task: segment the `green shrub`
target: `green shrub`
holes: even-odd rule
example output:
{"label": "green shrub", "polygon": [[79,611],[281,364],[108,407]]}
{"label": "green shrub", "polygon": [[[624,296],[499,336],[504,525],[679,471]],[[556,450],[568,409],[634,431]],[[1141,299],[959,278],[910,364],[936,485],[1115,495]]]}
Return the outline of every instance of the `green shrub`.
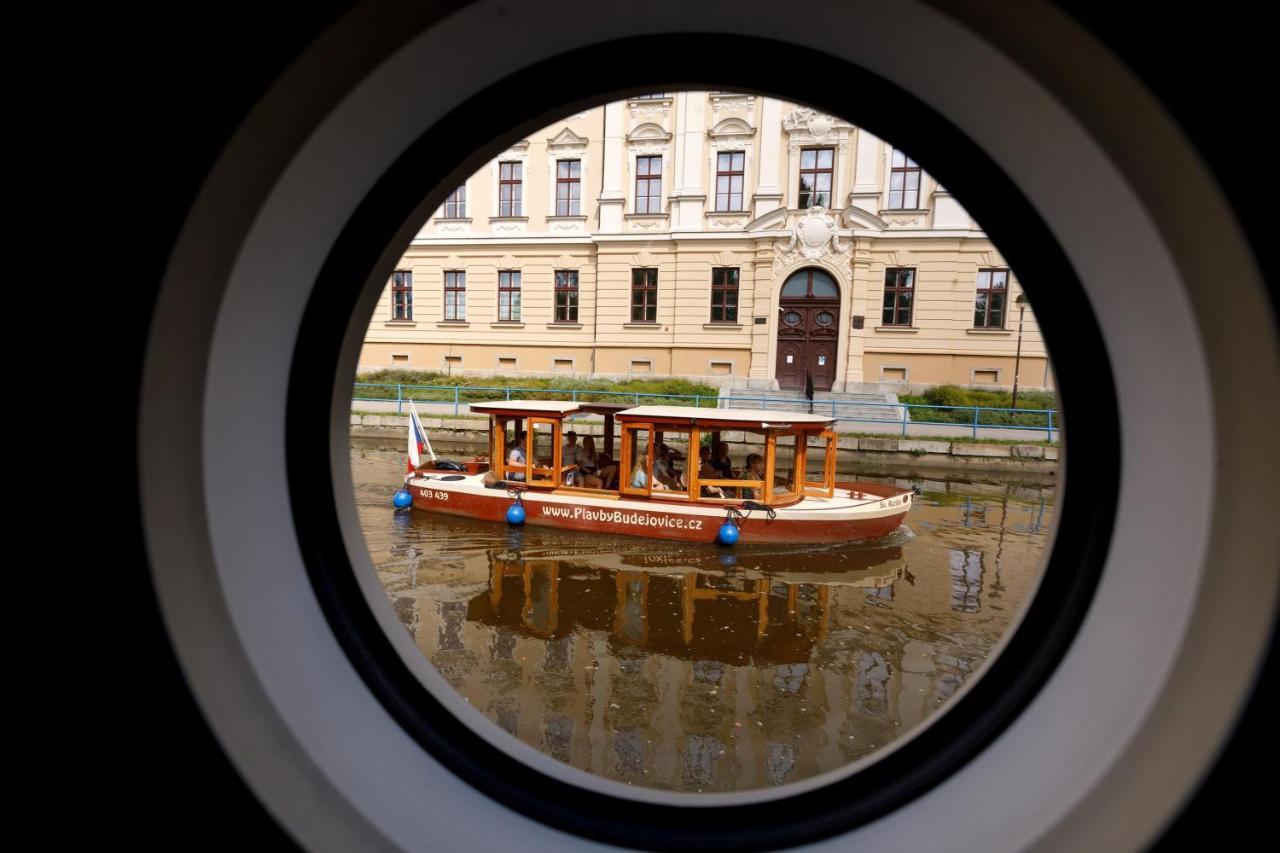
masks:
{"label": "green shrub", "polygon": [[[1001,391],[970,389],[950,385],[932,387],[919,395],[899,395],[899,401],[908,405],[911,421],[916,422],[953,423],[973,424],[973,409],[946,409],[926,408],[922,406],[937,406],[982,407],[988,409],[1011,409],[1012,391]],[[990,426],[1012,425],[1034,427],[1048,427],[1048,416],[1043,411],[1056,409],[1056,398],[1052,391],[1024,391],[1019,394],[1018,411],[982,411],[978,424]],[[1054,428],[1060,425],[1059,416],[1054,412]],[[1022,409],[1042,410],[1023,412]]]}
{"label": "green shrub", "polygon": [[397,385],[402,386],[405,398],[420,401],[454,402],[454,386],[461,388],[458,398],[461,402],[476,402],[506,398],[504,389],[511,388],[513,399],[574,399],[574,391],[580,401],[635,403],[636,397],[616,396],[620,393],[659,395],[639,398],[640,404],[689,404],[694,402],[675,398],[701,396],[710,398],[701,401],[700,405],[714,408],[719,390],[716,386],[682,379],[661,377],[623,380],[589,379],[574,377],[484,377],[452,375],[435,371],[383,370],[359,375],[353,396],[362,399],[397,399]]}

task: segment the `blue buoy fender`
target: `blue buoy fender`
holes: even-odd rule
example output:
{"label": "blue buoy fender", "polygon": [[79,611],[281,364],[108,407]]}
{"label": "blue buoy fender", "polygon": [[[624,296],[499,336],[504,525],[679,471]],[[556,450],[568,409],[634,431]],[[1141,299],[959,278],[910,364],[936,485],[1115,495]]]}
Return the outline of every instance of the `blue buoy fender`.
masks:
{"label": "blue buoy fender", "polygon": [[518,502],[509,506],[506,512],[506,518],[509,523],[515,525],[522,525],[527,515],[522,503]]}
{"label": "blue buoy fender", "polygon": [[740,536],[740,530],[738,526],[730,521],[725,521],[719,529],[717,536],[717,541],[721,544],[727,546],[732,546],[737,542]]}
{"label": "blue buoy fender", "polygon": [[393,499],[393,503],[396,508],[401,509],[411,506],[412,502],[412,495],[407,489],[400,489],[395,492]]}

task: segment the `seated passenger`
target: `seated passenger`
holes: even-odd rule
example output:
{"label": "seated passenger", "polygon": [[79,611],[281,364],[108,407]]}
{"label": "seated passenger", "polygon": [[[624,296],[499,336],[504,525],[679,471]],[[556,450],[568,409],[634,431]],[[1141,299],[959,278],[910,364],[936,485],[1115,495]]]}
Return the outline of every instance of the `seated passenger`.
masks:
{"label": "seated passenger", "polygon": [[584,485],[588,488],[599,489],[603,487],[603,477],[598,473],[597,458],[593,436],[585,436],[582,443],[578,448],[573,460],[577,465],[583,479]]}
{"label": "seated passenger", "polygon": [[[700,456],[700,465],[698,476],[700,480],[711,480],[722,479],[717,470],[711,465],[710,458],[711,447],[703,447]],[[727,496],[722,488],[715,486],[701,486],[701,496],[706,497],[725,498]]]}
{"label": "seated passenger", "polygon": [[644,467],[644,461],[640,460],[636,464],[633,470],[630,483],[632,488],[645,488],[648,481],[648,477]]}
{"label": "seated passenger", "polygon": [[658,443],[653,466],[653,470],[655,481],[655,487],[659,484],[669,490],[685,490],[682,473],[675,468],[671,456],[673,451],[664,444]]}
{"label": "seated passenger", "polygon": [[730,479],[734,478],[733,466],[731,460],[727,443],[723,442],[719,442],[714,450],[711,465],[720,473],[718,479]]}
{"label": "seated passenger", "polygon": [[514,481],[525,481],[526,456],[523,443],[523,437],[518,433],[508,447],[507,465],[521,468],[519,472],[511,471],[506,474],[506,479]]}
{"label": "seated passenger", "polygon": [[[752,453],[746,457],[746,466],[740,479],[747,480],[762,481],[764,477],[764,464],[763,457],[759,454]],[[760,500],[762,496],[760,488],[743,488],[742,493],[742,499]]]}

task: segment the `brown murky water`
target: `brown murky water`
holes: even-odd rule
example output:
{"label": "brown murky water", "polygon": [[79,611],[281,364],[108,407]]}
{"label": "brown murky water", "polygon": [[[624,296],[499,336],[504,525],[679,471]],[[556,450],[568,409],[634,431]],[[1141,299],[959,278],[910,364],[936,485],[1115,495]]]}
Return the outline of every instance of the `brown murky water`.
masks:
{"label": "brown murky water", "polygon": [[403,452],[352,448],[352,462],[362,526],[378,575],[396,612],[422,652],[456,689],[498,726],[557,760],[620,782],[680,791],[733,791],[780,785],[832,770],[876,751],[931,717],[980,668],[1036,586],[1048,542],[1054,488],[1010,482],[970,483],[898,479],[924,488],[903,530],[871,546],[739,546],[731,551],[631,537],[607,537],[532,527],[518,528],[390,507],[403,470]]}

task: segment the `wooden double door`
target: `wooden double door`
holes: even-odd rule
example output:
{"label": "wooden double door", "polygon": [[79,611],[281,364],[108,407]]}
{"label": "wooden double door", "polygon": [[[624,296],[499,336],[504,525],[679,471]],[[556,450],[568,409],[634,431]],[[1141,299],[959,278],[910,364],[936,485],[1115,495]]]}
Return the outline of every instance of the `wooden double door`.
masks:
{"label": "wooden double door", "polygon": [[839,300],[808,297],[785,297],[780,300],[777,349],[776,377],[782,389],[805,389],[807,375],[811,376],[815,391],[830,391],[836,378],[836,362],[839,334]]}

